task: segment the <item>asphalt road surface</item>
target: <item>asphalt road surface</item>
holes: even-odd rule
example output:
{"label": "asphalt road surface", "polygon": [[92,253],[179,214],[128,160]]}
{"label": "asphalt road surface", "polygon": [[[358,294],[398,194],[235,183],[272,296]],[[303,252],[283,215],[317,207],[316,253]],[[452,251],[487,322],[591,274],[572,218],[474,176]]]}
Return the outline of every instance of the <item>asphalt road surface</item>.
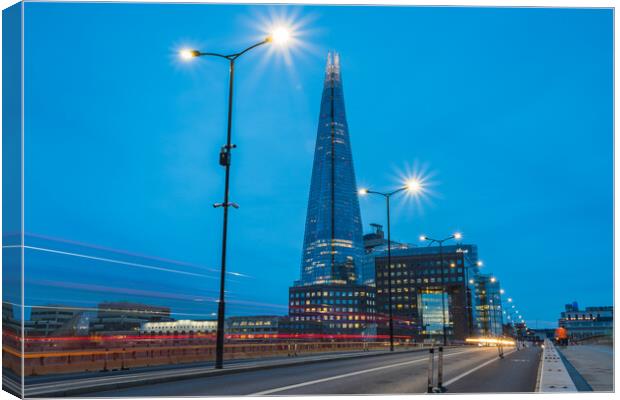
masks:
{"label": "asphalt road surface", "polygon": [[[428,352],[414,352],[322,362],[320,363],[244,372],[219,376],[193,379],[93,393],[88,397],[157,396],[296,395],[357,394],[402,394],[425,393],[427,389]],[[498,358],[496,348],[485,347],[479,348],[464,347],[446,350],[444,357],[444,385],[449,393],[494,392],[534,392],[540,356],[540,348],[528,348],[517,352],[512,348],[507,348],[503,359]]]}

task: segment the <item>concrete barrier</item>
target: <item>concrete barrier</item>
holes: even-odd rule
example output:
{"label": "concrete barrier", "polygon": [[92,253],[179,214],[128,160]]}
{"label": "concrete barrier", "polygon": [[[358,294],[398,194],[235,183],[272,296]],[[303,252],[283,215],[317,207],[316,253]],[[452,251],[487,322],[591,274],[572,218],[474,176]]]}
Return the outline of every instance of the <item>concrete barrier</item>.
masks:
{"label": "concrete barrier", "polygon": [[576,392],[578,391],[563,362],[558,351],[552,341],[545,339],[537,388],[537,392]]}

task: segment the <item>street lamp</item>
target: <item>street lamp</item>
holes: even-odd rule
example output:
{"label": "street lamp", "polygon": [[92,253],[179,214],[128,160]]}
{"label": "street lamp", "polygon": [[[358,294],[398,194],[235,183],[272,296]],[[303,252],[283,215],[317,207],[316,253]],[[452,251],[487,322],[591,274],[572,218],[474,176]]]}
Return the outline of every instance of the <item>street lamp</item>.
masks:
{"label": "street lamp", "polygon": [[224,339],[225,303],[225,291],[226,257],[228,214],[229,207],[238,208],[237,204],[229,201],[229,190],[231,155],[231,150],[237,146],[232,143],[233,84],[234,86],[234,72],[235,62],[239,57],[253,49],[268,43],[274,43],[280,45],[286,44],[290,36],[287,30],[283,27],[278,27],[272,31],[270,35],[263,40],[250,46],[239,52],[227,55],[218,53],[208,52],[203,52],[193,49],[183,49],[179,52],[179,56],[184,60],[188,61],[198,57],[206,56],[222,58],[228,60],[229,64],[229,80],[228,103],[227,130],[227,136],[226,145],[221,149],[219,157],[219,164],[225,167],[225,181],[224,202],[212,205],[216,208],[223,207],[223,224],[222,243],[220,288],[218,306],[218,315],[216,339],[216,352],[215,369],[223,369]]}
{"label": "street lamp", "polygon": [[358,190],[358,195],[364,195],[373,194],[382,196],[386,199],[387,221],[388,264],[387,271],[388,269],[388,313],[389,325],[390,347],[390,351],[394,351],[394,334],[393,319],[392,290],[391,261],[391,240],[390,217],[390,198],[396,194],[405,191],[412,193],[418,193],[422,188],[421,182],[415,179],[408,180],[403,187],[390,192],[380,192],[362,188]]}
{"label": "street lamp", "polygon": [[447,343],[446,327],[445,312],[446,314],[445,305],[445,294],[444,296],[445,288],[444,263],[443,260],[443,243],[452,239],[459,240],[463,237],[460,233],[456,233],[444,239],[434,239],[429,237],[425,235],[421,235],[420,238],[421,241],[430,241],[429,245],[435,242],[439,244],[440,264],[441,275],[442,285],[442,315],[443,337],[443,345],[445,346]]}

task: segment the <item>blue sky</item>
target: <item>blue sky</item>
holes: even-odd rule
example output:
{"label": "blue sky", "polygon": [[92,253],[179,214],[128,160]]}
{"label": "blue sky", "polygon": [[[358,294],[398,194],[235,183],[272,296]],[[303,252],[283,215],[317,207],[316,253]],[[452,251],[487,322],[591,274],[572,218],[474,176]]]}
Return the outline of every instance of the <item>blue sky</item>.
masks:
{"label": "blue sky", "polygon": [[[299,23],[299,46],[290,51],[290,63],[279,53],[261,47],[239,59],[235,84],[234,152],[231,194],[241,208],[230,213],[229,270],[246,276],[230,276],[230,313],[285,314],[287,289],[299,276],[304,223],[326,53],[336,49],[341,55],[346,106],[358,184],[387,190],[399,186],[399,176],[413,170],[427,171],[435,194],[420,202],[395,201],[392,235],[397,240],[415,242],[420,233],[439,236],[462,230],[466,242],[477,244],[487,272],[494,272],[531,326],[554,324],[564,304],[576,300],[583,306],[612,304],[612,201],[612,11],[603,9],[517,9],[404,7],[320,7],[199,5],[27,3],[25,25],[25,227],[30,246],[98,258],[120,260],[126,264],[34,249],[26,250],[26,303],[92,306],[102,300],[124,299],[171,305],[174,311],[196,317],[213,313],[220,253],[222,214],[210,205],[223,199],[223,170],[218,164],[218,150],[225,142],[227,66],[223,60],[201,58],[190,64],[179,62],[175,51],[187,45],[206,51],[233,52],[262,39],[261,22],[289,18]],[[384,223],[384,210],[379,198],[360,201],[364,228],[371,222]],[[181,261],[192,266],[120,253],[110,249]]]}

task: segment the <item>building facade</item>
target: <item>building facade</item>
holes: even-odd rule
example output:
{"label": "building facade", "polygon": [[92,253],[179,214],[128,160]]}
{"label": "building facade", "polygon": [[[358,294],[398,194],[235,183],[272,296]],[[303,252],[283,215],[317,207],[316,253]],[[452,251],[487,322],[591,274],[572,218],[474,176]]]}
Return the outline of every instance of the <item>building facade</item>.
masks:
{"label": "building facade", "polygon": [[291,287],[289,291],[289,308],[290,328],[292,332],[309,333],[319,333],[323,335],[345,335],[351,338],[370,339],[376,337],[375,310],[375,293],[372,287],[354,284],[346,285],[321,285]]}
{"label": "building facade", "polygon": [[90,332],[98,334],[135,334],[139,333],[143,323],[148,322],[164,322],[173,320],[170,316],[170,308],[137,303],[122,302],[99,303],[96,315],[90,322]]}
{"label": "building facade", "polygon": [[165,335],[174,334],[179,334],[183,335],[187,334],[204,333],[212,333],[216,331],[217,327],[217,320],[178,320],[174,321],[144,322],[140,328],[141,333]]}
{"label": "building facade", "polygon": [[339,55],[329,53],[328,57],[320,110],[305,228],[299,285],[313,285],[319,283],[346,283],[342,276],[341,269],[351,271],[357,275],[363,253],[362,230],[361,218],[348,128],[346,116]]}
{"label": "building facade", "polygon": [[501,288],[499,280],[491,274],[478,274],[473,277],[474,291],[474,301],[476,313],[475,321],[477,334],[481,336],[502,336],[503,332],[503,312],[501,296]]}
{"label": "building facade", "polygon": [[389,309],[391,296],[394,331],[394,335],[400,339],[419,341],[442,341],[444,331],[444,321],[447,341],[463,341],[472,334],[472,300],[468,285],[469,273],[477,274],[475,262],[471,266],[464,255],[471,254],[475,259],[478,254],[474,245],[459,245],[457,246],[444,246],[441,254],[438,247],[413,248],[392,250],[391,265],[388,265],[388,259],[385,253],[375,257],[378,334],[389,333]]}
{"label": "building facade", "polygon": [[366,295],[372,290],[358,283],[363,255],[362,224],[343,94],[340,58],[337,53],[329,53],[327,63],[321,103],[307,211],[300,272],[300,278],[289,290],[289,315],[292,331],[301,334],[363,334],[373,329],[374,310],[370,307],[375,298]]}
{"label": "building facade", "polygon": [[74,336],[87,335],[89,331],[88,328],[88,316],[84,313],[71,307],[55,305],[39,306],[32,308],[29,320],[24,323],[25,332],[27,336]]}
{"label": "building facade", "polygon": [[585,310],[580,310],[578,305],[575,301],[574,303],[565,305],[565,311],[561,312],[558,323],[567,329],[569,336],[572,340],[578,340],[596,336],[613,336],[613,306],[602,306],[586,307]]}
{"label": "building facade", "polygon": [[[382,225],[374,223],[369,225],[373,228],[373,232],[363,235],[364,253],[361,265],[359,277],[358,281],[363,284],[374,286],[375,284],[375,258],[387,252],[388,244]],[[409,244],[396,242],[392,240],[391,243],[391,250],[401,249],[406,249],[417,246]]]}
{"label": "building facade", "polygon": [[287,330],[287,317],[269,315],[260,315],[256,316],[235,316],[227,318],[225,322],[225,331],[227,336],[236,339],[266,339],[276,337],[281,334],[285,334]]}

